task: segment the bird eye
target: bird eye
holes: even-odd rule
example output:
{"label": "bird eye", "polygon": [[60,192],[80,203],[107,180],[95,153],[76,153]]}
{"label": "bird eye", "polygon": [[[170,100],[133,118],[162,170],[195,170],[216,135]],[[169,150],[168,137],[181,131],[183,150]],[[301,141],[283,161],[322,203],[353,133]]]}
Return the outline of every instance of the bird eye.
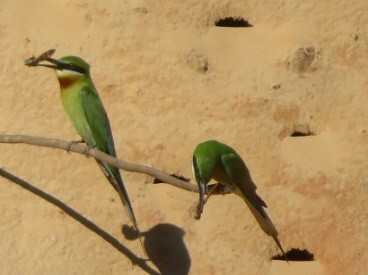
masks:
{"label": "bird eye", "polygon": [[71,71],[78,72],[82,74],[85,74],[86,72],[87,71],[83,68],[73,63],[70,63],[66,65],[66,69],[70,70]]}
{"label": "bird eye", "polygon": [[72,70],[77,70],[77,66],[76,65],[71,63],[70,65],[69,63],[69,68]]}

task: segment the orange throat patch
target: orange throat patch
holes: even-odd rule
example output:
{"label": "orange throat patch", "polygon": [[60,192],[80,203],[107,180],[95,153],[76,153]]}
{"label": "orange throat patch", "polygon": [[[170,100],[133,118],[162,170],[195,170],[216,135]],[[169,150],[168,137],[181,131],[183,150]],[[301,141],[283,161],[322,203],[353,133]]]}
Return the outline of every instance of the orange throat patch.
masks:
{"label": "orange throat patch", "polygon": [[65,89],[71,87],[74,83],[78,81],[78,77],[76,76],[72,77],[74,76],[65,76],[63,77],[58,77],[59,82],[60,86],[61,89]]}

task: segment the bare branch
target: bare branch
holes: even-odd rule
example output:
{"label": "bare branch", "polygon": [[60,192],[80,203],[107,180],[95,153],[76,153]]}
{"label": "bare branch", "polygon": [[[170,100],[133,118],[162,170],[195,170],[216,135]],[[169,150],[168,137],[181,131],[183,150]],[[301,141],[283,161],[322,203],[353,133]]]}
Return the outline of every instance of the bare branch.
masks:
{"label": "bare branch", "polygon": [[104,162],[123,170],[133,172],[146,174],[153,177],[157,178],[169,184],[182,189],[194,192],[198,192],[198,187],[192,184],[178,179],[164,172],[151,167],[146,166],[137,164],[129,163],[119,159],[110,156],[96,149],[91,149],[87,150],[88,148],[86,145],[76,144],[57,139],[53,139],[38,137],[23,135],[0,135],[0,143],[9,143],[13,144],[17,143],[21,143],[45,147],[55,148],[63,150],[77,153],[88,156],[91,156]]}

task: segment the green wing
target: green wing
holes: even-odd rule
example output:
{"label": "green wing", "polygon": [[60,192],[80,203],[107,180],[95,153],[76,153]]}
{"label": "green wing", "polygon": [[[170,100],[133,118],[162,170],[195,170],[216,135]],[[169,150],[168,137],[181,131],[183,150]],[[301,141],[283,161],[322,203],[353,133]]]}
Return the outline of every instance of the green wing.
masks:
{"label": "green wing", "polygon": [[109,121],[108,117],[100,99],[97,93],[93,91],[90,88],[86,87],[80,91],[80,95],[83,109],[88,123],[95,141],[98,149],[112,156],[116,157],[116,153]]}
{"label": "green wing", "polygon": [[238,154],[232,153],[226,153],[221,156],[221,161],[226,171],[233,180],[235,184],[237,184],[240,189],[245,193],[252,192],[254,192],[257,188],[253,181],[251,180],[249,172],[243,161]]}
{"label": "green wing", "polygon": [[256,207],[263,216],[266,216],[266,214],[262,207],[267,207],[266,203],[255,193],[257,188],[255,184],[251,178],[249,171],[240,156],[235,153],[228,153],[221,156],[221,160],[224,167],[226,171],[236,185],[238,187],[245,198]]}
{"label": "green wing", "polygon": [[264,232],[274,238],[276,242],[278,241],[277,237],[278,233],[275,227],[265,211],[263,207],[267,207],[265,203],[256,193],[256,186],[252,180],[250,176],[249,172],[242,159],[237,154],[233,153],[226,153],[221,158],[223,165],[227,172],[241,192],[241,196],[246,203],[258,222]]}
{"label": "green wing", "polygon": [[[85,115],[98,149],[112,156],[116,157],[116,153],[110,126],[106,112],[98,95],[98,94],[87,87],[86,87],[80,91],[82,105]],[[129,217],[138,231],[139,230],[132,206],[130,200],[119,171],[116,167],[109,165],[97,160],[97,162],[112,186],[117,190]]]}

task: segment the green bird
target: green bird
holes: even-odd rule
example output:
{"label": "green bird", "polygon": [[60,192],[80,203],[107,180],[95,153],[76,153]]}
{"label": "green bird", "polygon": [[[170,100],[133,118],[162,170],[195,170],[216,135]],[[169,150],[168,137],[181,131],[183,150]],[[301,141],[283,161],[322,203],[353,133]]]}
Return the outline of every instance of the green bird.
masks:
{"label": "green bird", "polygon": [[[56,50],[49,50],[37,58],[33,57],[25,61],[27,66],[41,66],[51,68],[55,70],[60,86],[61,97],[63,106],[78,133],[89,148],[95,148],[111,156],[116,157],[116,151],[109,121],[107,114],[90,75],[90,65],[82,59],[76,56],[68,56],[58,59],[54,59],[50,57]],[[96,159],[97,162],[110,183],[117,191],[128,215],[136,230],[140,232],[129,197],[120,174],[119,169]],[[52,64],[38,64],[43,61],[47,61]]]}
{"label": "green bird", "polygon": [[248,170],[243,160],[240,156],[234,149],[227,145],[214,140],[209,140],[198,145],[194,150],[192,167],[199,189],[199,202],[197,208],[197,214],[196,218],[199,219],[203,211],[203,207],[211,192],[204,198],[205,193],[207,193],[207,184],[213,179],[220,183],[228,186],[238,195],[244,200],[255,217],[260,226],[265,233],[273,238],[286,259],[284,250],[278,238],[278,233],[273,223],[265,211],[263,207],[267,207],[266,203],[256,194],[256,186],[252,179]]}

